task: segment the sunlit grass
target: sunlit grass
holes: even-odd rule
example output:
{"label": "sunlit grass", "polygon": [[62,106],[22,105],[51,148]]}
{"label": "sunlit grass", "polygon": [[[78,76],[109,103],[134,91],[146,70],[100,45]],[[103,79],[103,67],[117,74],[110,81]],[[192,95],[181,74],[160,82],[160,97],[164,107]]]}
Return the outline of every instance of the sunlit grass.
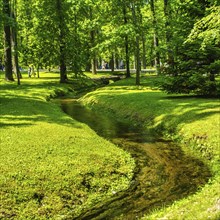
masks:
{"label": "sunlit grass", "polygon": [[112,72],[109,68],[109,70],[99,70],[95,73],[97,74],[95,74],[91,72],[84,72],[84,74],[88,77],[92,78],[107,77],[115,75],[123,75],[121,76],[125,75],[125,71],[116,71]]}
{"label": "sunlit grass", "polygon": [[155,210],[151,215],[147,215],[142,219],[168,219],[173,220],[179,219],[183,220],[188,219],[219,219],[220,213],[220,161],[219,157],[220,147],[220,104],[219,99],[211,99],[195,97],[188,95],[168,95],[158,89],[160,82],[165,79],[162,77],[148,76],[141,79],[141,86],[135,86],[135,79],[133,78],[117,82],[94,92],[88,94],[80,100],[84,103],[99,111],[104,111],[109,114],[112,114],[119,119],[130,121],[133,125],[142,126],[166,138],[176,141],[183,146],[184,151],[188,154],[192,154],[207,164],[213,173],[213,176],[209,183],[201,189],[194,195],[176,202],[170,207],[159,210]]}
{"label": "sunlit grass", "polygon": [[98,202],[103,201],[119,191],[127,189],[133,174],[134,162],[130,155],[109,142],[96,135],[89,127],[72,119],[63,113],[60,108],[56,104],[46,101],[60,93],[64,93],[74,90],[70,85],[59,85],[59,75],[55,73],[46,73],[40,72],[41,78],[29,78],[24,75],[20,86],[10,82],[0,81],[0,184],[0,196],[1,202],[0,215],[0,219],[6,219],[10,218],[19,219],[70,219],[79,214],[88,207],[91,207]]}

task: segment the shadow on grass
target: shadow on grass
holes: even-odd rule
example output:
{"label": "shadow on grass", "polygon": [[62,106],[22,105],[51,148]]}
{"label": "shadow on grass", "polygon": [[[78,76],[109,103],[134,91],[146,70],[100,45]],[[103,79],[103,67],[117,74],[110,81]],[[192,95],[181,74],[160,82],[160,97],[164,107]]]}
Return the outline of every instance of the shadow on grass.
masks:
{"label": "shadow on grass", "polygon": [[97,95],[101,102],[106,102],[112,105],[106,106],[111,112],[113,108],[115,112],[117,111],[114,107],[114,105],[120,108],[119,114],[116,112],[122,120],[128,117],[134,124],[150,126],[154,125],[155,121],[159,122],[156,127],[157,131],[159,131],[166,128],[169,131],[173,133],[178,132],[178,130],[182,124],[187,124],[192,123],[196,121],[200,121],[204,120],[213,115],[219,114],[220,105],[219,104],[219,99],[213,98],[204,98],[195,96],[183,95],[168,95],[163,92],[159,91],[148,90],[140,89],[136,86],[132,86],[131,83],[135,79],[130,79],[123,82],[120,81],[114,84],[107,87],[103,90],[97,91]]}
{"label": "shadow on grass", "polygon": [[17,126],[21,127],[22,126],[26,127],[27,126],[33,125],[33,123],[1,123],[0,121],[0,128],[2,128],[10,126],[16,127]]}
{"label": "shadow on grass", "polygon": [[63,125],[67,126],[71,126],[79,128],[81,128],[80,124],[78,122],[71,120],[65,115],[63,113],[59,107],[57,105],[53,104],[48,104],[47,102],[33,99],[29,98],[22,98],[18,97],[20,98],[10,98],[10,100],[7,98],[0,99],[0,104],[5,107],[0,109],[0,117],[2,118],[0,123],[0,127],[15,126],[19,127],[22,126],[30,126],[35,124],[38,122],[44,122]]}
{"label": "shadow on grass", "polygon": [[[126,103],[132,102],[138,111],[134,114],[138,117],[139,111],[141,114],[143,107],[143,114],[147,113],[145,120],[153,121],[157,117],[163,116],[163,121],[171,121],[173,117],[178,117],[178,121],[181,123],[188,123],[208,117],[214,114],[219,113],[219,109],[217,109],[217,99],[206,99],[194,96],[172,95],[166,95],[165,93],[158,91],[151,91],[143,90],[137,86],[133,85],[135,78],[131,78],[119,81],[108,86],[106,90],[102,90],[97,94],[106,100],[112,93],[114,98]],[[20,120],[21,124],[26,120],[30,122],[45,121],[52,123],[64,124],[68,123],[66,117],[58,108],[54,111],[53,107],[38,97],[42,90],[47,96],[46,90],[48,87],[48,94],[57,87],[58,82],[54,81],[40,81],[37,84],[29,82],[23,85],[19,86],[7,83],[0,86],[0,112],[2,117],[9,115],[14,116],[14,120]],[[148,76],[143,79],[143,85],[153,87],[155,78],[155,76]],[[16,93],[21,91],[25,94],[17,96]],[[208,109],[214,109],[211,111],[203,112]],[[162,80],[159,77],[157,81]],[[18,118],[22,116],[27,118]],[[143,124],[143,121],[139,122]]]}
{"label": "shadow on grass", "polygon": [[[32,84],[25,85],[21,86],[18,86],[14,84],[10,84],[6,83],[7,84],[0,85],[0,127],[15,126],[19,127],[20,126],[27,126],[32,125],[38,122],[42,121],[50,123],[55,123],[70,126],[80,127],[80,124],[78,122],[69,120],[69,119],[61,110],[56,104],[50,104],[41,98],[45,96],[40,93],[44,93],[49,96],[51,91],[56,89],[57,82],[45,82],[40,85]],[[48,89],[48,95],[46,89],[49,88],[50,86],[50,90]]]}

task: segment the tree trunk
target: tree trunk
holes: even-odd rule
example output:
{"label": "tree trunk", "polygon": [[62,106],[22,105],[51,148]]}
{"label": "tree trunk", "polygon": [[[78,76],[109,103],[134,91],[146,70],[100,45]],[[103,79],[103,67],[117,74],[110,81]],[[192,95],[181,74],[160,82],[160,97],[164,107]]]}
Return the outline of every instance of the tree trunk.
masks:
{"label": "tree trunk", "polygon": [[13,77],[12,68],[12,60],[11,43],[11,29],[9,24],[8,17],[9,19],[11,14],[10,11],[10,7],[9,0],[3,0],[3,11],[6,17],[4,23],[4,53],[5,75],[5,79],[10,81],[14,81]]}
{"label": "tree trunk", "polygon": [[97,69],[96,68],[97,62],[96,57],[94,57],[92,58],[91,67],[92,65],[91,69],[92,67],[92,72],[93,74],[97,74]]}
{"label": "tree trunk", "polygon": [[112,52],[112,58],[111,56],[110,64],[111,72],[114,72],[115,66],[114,59],[115,61],[114,57],[114,54]]}
{"label": "tree trunk", "polygon": [[121,68],[119,66],[119,61],[118,57],[119,56],[115,57],[115,68],[117,69]]}
{"label": "tree trunk", "polygon": [[[86,72],[90,72],[91,68],[91,64],[90,55],[89,49],[88,49],[86,53],[86,59],[85,70]],[[88,46],[87,44],[87,48],[89,48],[89,44]]]}
{"label": "tree trunk", "polygon": [[132,10],[133,22],[135,26],[136,33],[135,50],[135,59],[134,57],[135,62],[134,62],[136,65],[136,85],[140,85],[140,75],[141,67],[140,50],[140,42],[139,37],[140,25],[139,20],[141,20],[137,18],[137,12],[140,16],[140,10],[139,5],[134,5],[136,4],[132,5]]}
{"label": "tree trunk", "polygon": [[[92,72],[93,74],[97,74],[97,68],[96,70],[97,61],[96,54],[94,50],[91,54],[91,64]],[[90,31],[90,35],[91,47],[94,48],[95,46],[95,35],[96,33],[94,29]],[[90,19],[92,22],[93,16],[93,10],[91,6],[89,10],[90,15]]]}
{"label": "tree trunk", "polygon": [[171,29],[170,25],[171,13],[170,7],[169,0],[164,0],[164,7],[165,23],[166,40],[167,48],[167,62],[172,72],[174,71],[174,65],[175,65],[174,61],[174,57],[171,46],[170,47],[171,37],[172,34],[171,33],[170,27]]}
{"label": "tree trunk", "polygon": [[137,35],[136,40],[136,85],[140,85],[140,76],[141,66],[140,51],[140,47],[139,38]]}
{"label": "tree trunk", "polygon": [[[136,70],[136,51],[135,49],[134,58],[133,65],[133,69]],[[136,44],[135,45],[136,47]]]}
{"label": "tree trunk", "polygon": [[20,78],[22,78],[19,67],[18,55],[17,46],[17,27],[14,25],[17,24],[16,17],[16,0],[13,0],[13,2],[11,8],[11,16],[13,19],[15,23],[12,27],[11,31],[11,35],[12,51],[13,51],[12,56],[12,61],[14,72],[17,77],[17,81],[19,86],[20,84]]}
{"label": "tree trunk", "polygon": [[126,62],[126,78],[127,78],[131,77],[130,70],[130,62],[129,49],[128,36],[126,36],[125,39],[125,46],[126,58],[125,56]]}
{"label": "tree trunk", "polygon": [[143,35],[142,38],[142,42],[143,52],[142,61],[143,65],[143,69],[146,69],[147,68],[146,59],[146,44],[145,43],[146,39]]}
{"label": "tree trunk", "polygon": [[154,37],[154,46],[156,54],[155,59],[155,65],[157,72],[158,76],[160,73],[160,54],[158,50],[159,44],[159,40],[157,35],[155,32]]}
{"label": "tree trunk", "polygon": [[59,26],[59,49],[60,55],[59,59],[60,65],[60,83],[65,83],[67,81],[66,66],[66,59],[65,50],[66,46],[65,37],[65,25],[63,15],[62,3],[61,0],[57,0],[56,2],[57,6],[57,10]]}
{"label": "tree trunk", "polygon": [[[66,71],[65,58],[65,45],[64,47],[61,43],[60,48],[60,83],[65,83],[67,79]],[[61,37],[60,38],[61,40]]]}
{"label": "tree trunk", "polygon": [[[125,52],[126,56],[125,54],[126,66],[126,78],[127,78],[131,77],[130,70],[130,62],[129,51],[129,47],[128,36],[126,33],[125,40]],[[128,23],[127,18],[127,13],[126,6],[124,3],[123,8],[124,24],[126,25]]]}
{"label": "tree trunk", "polygon": [[[97,62],[95,52],[93,52],[92,57],[91,66],[92,64],[92,72],[93,74],[97,74],[97,71],[96,66]],[[90,33],[91,39],[91,43],[93,47],[95,43],[95,32],[93,29]]]}
{"label": "tree trunk", "polygon": [[150,0],[150,5],[153,18],[153,22],[154,36],[154,40],[155,56],[155,65],[157,72],[157,74],[160,74],[160,57],[159,46],[158,29],[157,21],[156,16],[155,9],[154,0]]}

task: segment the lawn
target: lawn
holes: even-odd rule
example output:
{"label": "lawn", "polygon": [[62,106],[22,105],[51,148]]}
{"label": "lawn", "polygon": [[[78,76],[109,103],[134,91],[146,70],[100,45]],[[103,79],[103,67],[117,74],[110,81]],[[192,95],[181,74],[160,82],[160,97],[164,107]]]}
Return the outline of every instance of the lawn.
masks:
{"label": "lawn", "polygon": [[197,219],[195,220],[211,219],[216,220],[220,218],[220,162],[219,158],[220,148],[220,106],[219,99],[215,99],[201,98],[189,95],[168,95],[159,90],[159,84],[164,78],[146,75],[141,78],[141,86],[135,86],[135,79],[132,78],[120,81],[90,93],[81,98],[81,102],[97,111],[101,111],[114,116],[121,120],[126,120],[137,126],[141,126],[145,129],[151,130],[155,134],[166,139],[171,139],[176,142],[182,147],[186,154],[191,154],[204,162],[209,167],[212,172],[212,177],[206,185],[198,190],[196,194],[190,196],[182,200],[174,202],[171,206],[156,210],[149,214],[142,219],[168,219],[172,220],[181,219]]}
{"label": "lawn", "polygon": [[74,93],[75,87],[70,85],[61,85],[58,83],[59,79],[59,75],[55,73],[40,73],[41,78],[28,78],[25,74],[20,86],[16,86],[16,82],[11,83],[3,81],[3,74],[0,78],[0,186],[0,219],[71,219],[79,215],[84,211],[101,201],[108,199],[119,192],[127,189],[133,176],[134,161],[129,154],[107,141],[100,137],[86,125],[78,122],[63,113],[58,105],[52,102],[48,102],[51,98],[59,95],[68,93],[70,91]]}
{"label": "lawn", "polygon": [[[107,200],[115,194],[128,188],[133,175],[134,162],[130,155],[109,142],[96,135],[89,127],[72,119],[63,113],[57,104],[48,101],[52,98],[68,93],[75,94],[79,88],[93,85],[89,79],[73,80],[73,85],[61,85],[57,83],[59,75],[55,73],[41,73],[41,79],[23,77],[21,86],[17,86],[15,82],[11,83],[5,82],[0,74],[0,185],[1,189],[0,196],[0,218],[29,219],[35,217],[35,219],[70,219],[79,215],[99,202]],[[190,219],[209,219],[216,220],[220,218],[220,175],[219,158],[220,128],[219,99],[209,99],[179,95],[168,95],[160,91],[158,86],[162,78],[146,74],[141,80],[141,86],[134,86],[134,78],[118,81],[88,94],[81,98],[81,102],[97,111],[112,115],[120,120],[126,120],[136,126],[140,126],[144,129],[151,130],[152,134],[175,141],[182,147],[186,154],[191,154],[204,162],[211,169],[212,177],[206,185],[198,189],[195,194],[174,203],[170,206],[154,210],[142,218],[151,220],[160,219],[181,220]],[[96,77],[100,74],[103,76],[107,73],[99,73]]]}

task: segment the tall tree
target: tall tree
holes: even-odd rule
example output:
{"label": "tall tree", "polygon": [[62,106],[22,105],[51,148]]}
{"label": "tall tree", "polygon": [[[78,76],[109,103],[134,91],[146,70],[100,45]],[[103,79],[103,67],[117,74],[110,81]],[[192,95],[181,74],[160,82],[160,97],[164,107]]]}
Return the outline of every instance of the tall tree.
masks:
{"label": "tall tree", "polygon": [[0,2],[0,8],[1,10],[2,9],[1,11],[0,9],[0,69],[2,70],[3,66],[3,59],[4,49],[3,34],[3,2],[1,0]]}
{"label": "tall tree", "polygon": [[66,66],[66,50],[65,52],[66,46],[66,28],[65,19],[62,0],[56,0],[56,6],[58,18],[59,36],[59,52],[60,52],[59,56],[60,66],[60,81],[61,83],[65,83],[67,79]]}
{"label": "tall tree", "polygon": [[74,0],[69,6],[68,20],[72,22],[68,22],[69,36],[68,35],[67,50],[67,64],[71,70],[72,70],[76,77],[80,74],[82,73],[83,64],[84,58],[84,54],[83,43],[81,38],[80,27],[80,23],[82,18],[81,15],[82,10],[81,3],[80,1]]}
{"label": "tall tree", "polygon": [[140,5],[138,3],[132,2],[131,4],[131,8],[133,20],[134,29],[135,31],[135,55],[136,73],[136,85],[140,85],[140,75],[141,67],[140,50],[140,12]]}
{"label": "tall tree", "polygon": [[152,14],[152,19],[154,34],[154,40],[155,56],[155,65],[157,70],[157,74],[160,74],[160,60],[159,43],[158,28],[158,24],[156,15],[155,4],[155,0],[150,0],[150,6]]}
{"label": "tall tree", "polygon": [[209,77],[210,81],[215,81],[215,74],[220,73],[220,21],[219,23],[220,17],[220,6],[214,6],[212,7],[206,11],[206,15],[201,19],[196,22],[186,42],[187,43],[191,43],[195,44],[197,41],[199,44],[200,48],[199,48],[201,52],[205,53],[208,57],[204,58],[206,59],[206,63],[207,69],[209,73]]}
{"label": "tall tree", "polygon": [[18,54],[18,50],[17,33],[17,23],[16,12],[17,0],[12,0],[11,5],[11,16],[13,20],[13,24],[11,30],[11,34],[12,52],[12,61],[14,72],[17,77],[17,80],[19,86],[20,84],[20,80],[21,76],[19,68]]}
{"label": "tall tree", "polygon": [[14,81],[12,70],[12,59],[11,42],[11,34],[10,19],[11,13],[10,8],[10,4],[9,0],[3,0],[3,4],[4,22],[4,53],[5,61],[4,59],[5,69],[5,79],[10,81]]}
{"label": "tall tree", "polygon": [[165,23],[165,27],[166,45],[166,51],[167,49],[166,55],[167,63],[171,69],[171,71],[175,73],[174,70],[174,60],[173,49],[171,48],[171,44],[172,32],[170,22],[172,19],[171,11],[171,7],[170,0],[164,0],[164,9]]}
{"label": "tall tree", "polygon": [[[131,31],[133,31],[131,27],[131,21],[130,0],[113,0],[111,1],[106,1],[105,6],[106,9],[102,16],[105,16],[104,22],[104,26],[102,28],[102,33],[103,39],[102,37],[103,42],[99,43],[103,51],[100,53],[107,55],[110,62],[112,69],[114,65],[118,68],[122,68],[122,67],[126,69],[126,77],[131,77],[130,70],[130,41],[129,39]],[[114,59],[112,58],[114,54]]]}
{"label": "tall tree", "polygon": [[21,65],[26,66],[33,64],[33,55],[34,53],[32,48],[32,44],[36,41],[32,38],[33,34],[33,24],[34,19],[33,12],[35,9],[34,5],[32,0],[27,1],[23,0],[18,0],[16,7],[17,13],[17,19],[19,30],[18,40],[19,52],[19,60],[21,64]]}
{"label": "tall tree", "polygon": [[[126,69],[126,78],[130,77],[131,76],[130,69],[130,61],[129,46],[128,34],[126,32],[124,38],[125,49],[125,53]],[[127,13],[128,15],[127,10],[127,6],[126,2],[123,2],[122,6],[123,16],[124,21],[124,25],[127,26],[128,22]]]}

